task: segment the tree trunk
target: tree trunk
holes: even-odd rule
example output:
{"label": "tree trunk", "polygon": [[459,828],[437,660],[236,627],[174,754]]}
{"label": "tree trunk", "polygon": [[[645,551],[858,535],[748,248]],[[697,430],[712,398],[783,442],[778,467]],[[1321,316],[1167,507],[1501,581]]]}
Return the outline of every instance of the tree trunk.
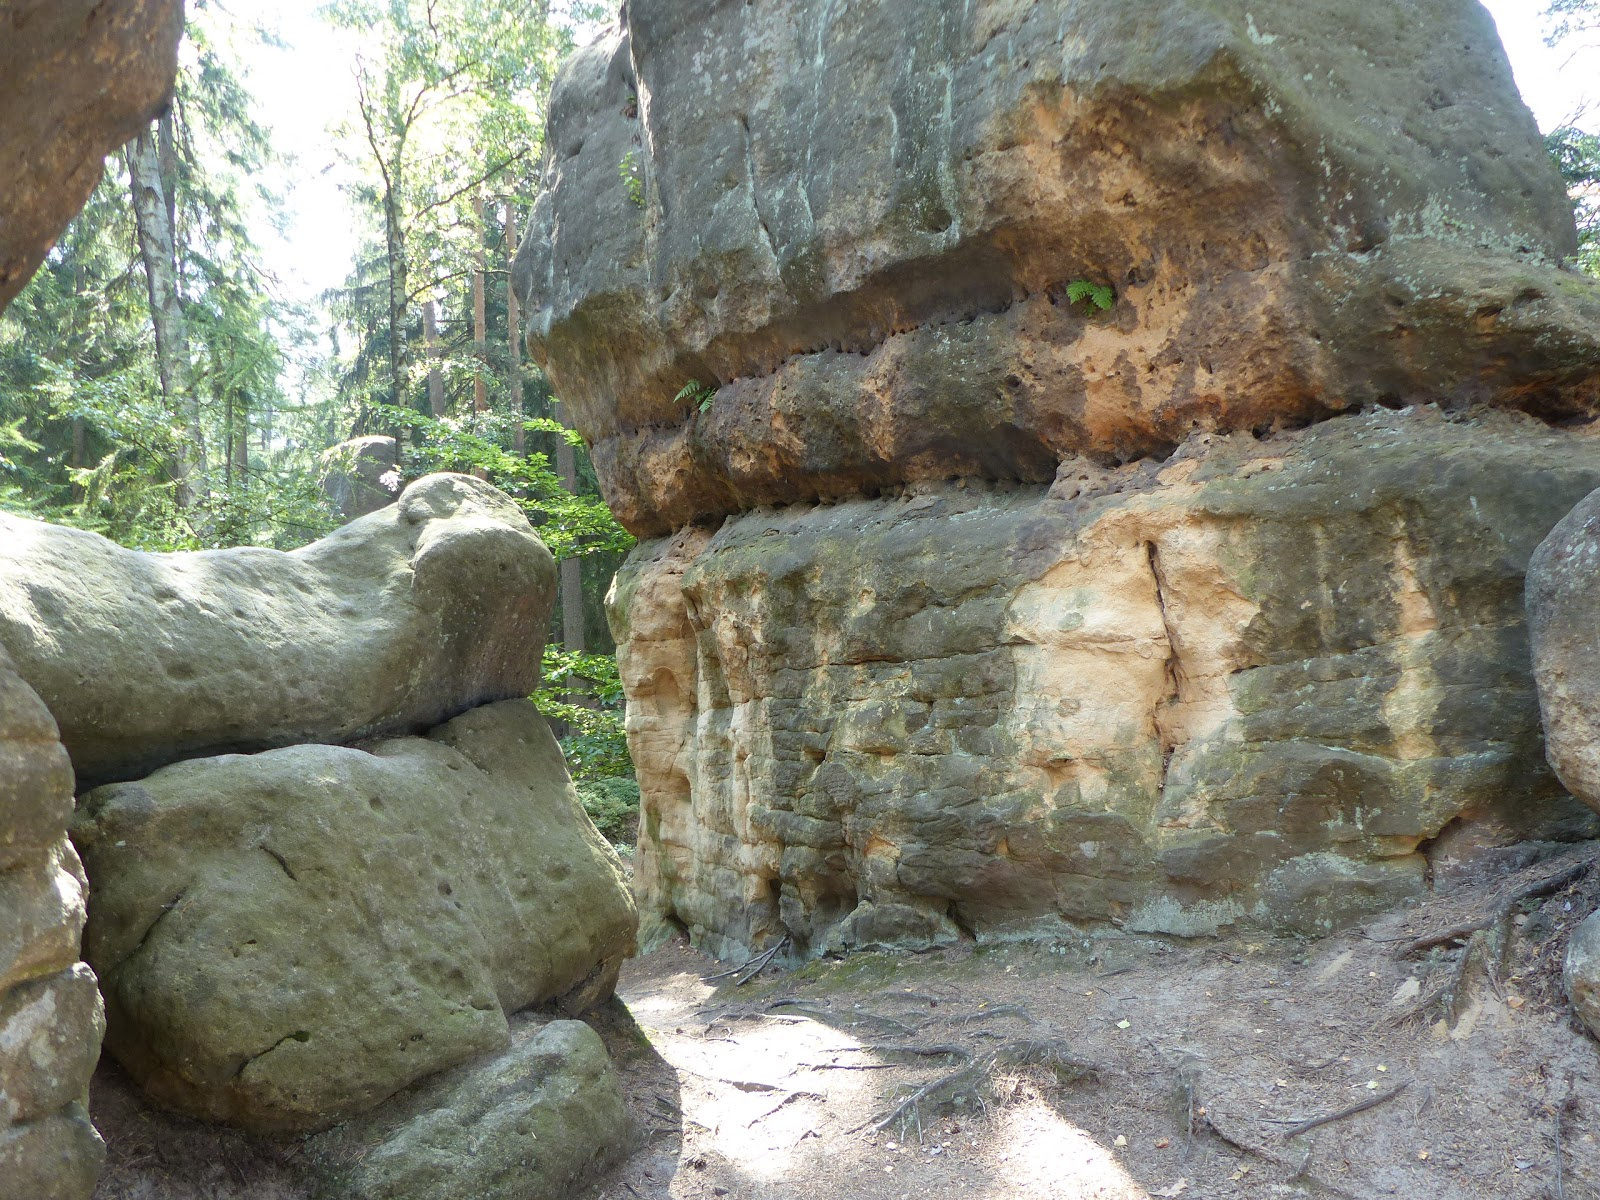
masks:
{"label": "tree trunk", "polygon": [[427,379],[427,383],[430,412],[435,418],[442,417],[445,412],[445,399],[442,370],[438,367],[439,345],[436,301],[430,298],[424,302],[423,317],[425,352],[430,363]]}
{"label": "tree trunk", "polygon": [[515,208],[513,202],[508,200],[505,207],[505,235],[507,251],[507,311],[509,366],[509,405],[513,420],[513,452],[520,457],[526,455],[523,376],[521,361],[522,338],[519,301],[511,284],[511,272],[517,248]]}
{"label": "tree trunk", "polygon": [[[390,404],[402,408],[406,402],[406,361],[404,341],[404,330],[407,313],[407,294],[408,274],[399,207],[398,178],[387,177],[384,196],[386,253],[388,272],[388,316],[390,383]],[[394,440],[394,465],[398,468],[402,461],[402,440],[406,431],[398,423],[390,431]]]}
{"label": "tree trunk", "polygon": [[169,409],[182,421],[185,433],[173,470],[178,508],[186,509],[206,493],[206,458],[199,399],[193,387],[187,332],[177,285],[175,234],[162,182],[161,164],[154,130],[147,128],[125,150],[141,257],[146,271],[159,379]]}
{"label": "tree trunk", "polygon": [[475,219],[474,232],[476,240],[472,280],[473,296],[473,335],[476,366],[474,381],[474,413],[484,413],[488,408],[486,383],[487,357],[484,229],[484,206],[482,196],[474,197],[473,208]]}
{"label": "tree trunk", "polygon": [[[560,590],[564,647],[571,653],[585,653],[586,643],[581,568],[581,560],[570,556],[560,562]],[[556,449],[556,468],[565,488],[573,497],[578,494],[575,448],[564,438],[559,438]],[[553,406],[558,420],[567,425],[564,413],[564,405],[557,400]]]}

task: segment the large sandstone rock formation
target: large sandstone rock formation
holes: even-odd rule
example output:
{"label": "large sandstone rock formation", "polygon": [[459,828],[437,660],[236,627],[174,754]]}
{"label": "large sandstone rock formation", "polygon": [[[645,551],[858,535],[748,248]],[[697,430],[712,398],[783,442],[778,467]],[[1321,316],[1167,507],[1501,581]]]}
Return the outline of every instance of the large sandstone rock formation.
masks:
{"label": "large sandstone rock formation", "polygon": [[49,713],[0,649],[0,922],[0,1194],[39,1200],[88,1200],[104,1160],[104,1147],[86,1112],[89,1079],[99,1055],[104,1017],[94,975],[79,959],[79,940],[85,916],[85,881],[78,857],[65,835],[73,804],[73,773]]}
{"label": "large sandstone rock formation", "polygon": [[1317,933],[1422,890],[1427,843],[1458,818],[1497,823],[1506,836],[1577,836],[1593,826],[1544,768],[1520,602],[1522,570],[1542,534],[1600,478],[1600,445],[1507,417],[1460,422],[1379,411],[1268,440],[1198,438],[1160,469],[1065,470],[1052,490],[968,488],[762,513],[642,546],[618,582],[614,606],[632,742],[647,798],[638,870],[649,903],[729,951],[788,933],[809,949],[999,935],[1108,921],[1132,930],[1195,935],[1242,922]]}
{"label": "large sandstone rock formation", "polygon": [[[1571,214],[1485,11],[1473,0],[1417,0],[1377,5],[1341,0],[1001,0],[758,5],[634,0],[627,30],[579,53],[552,97],[549,171],[514,278],[530,305],[530,346],[593,448],[597,468],[623,524],[645,536],[763,504],[862,494],[914,480],[964,476],[1048,483],[1061,457],[1078,451],[1117,460],[1167,452],[1195,429],[1274,429],[1372,403],[1482,400],[1548,414],[1592,411],[1600,388],[1600,298],[1552,261],[1574,250]],[[1116,310],[1091,320],[1063,294],[1079,278],[1116,286]],[[706,414],[676,398],[690,380],[721,389]],[[642,207],[618,176],[622,165],[643,178]]]}
{"label": "large sandstone rock formation", "polygon": [[506,1047],[509,1015],[529,1005],[563,998],[577,1012],[610,995],[621,960],[632,948],[636,917],[615,856],[582,811],[549,728],[526,699],[477,708],[419,739],[394,739],[354,747],[306,746],[180,763],[136,783],[103,786],[84,797],[73,830],[94,886],[84,953],[104,981],[108,1016],[107,1046],[154,1097],[187,1113],[262,1130],[318,1128],[370,1107],[420,1078]]}
{"label": "large sandstone rock formation", "polygon": [[[1582,835],[1591,825],[1544,768],[1520,607],[1523,571],[1537,541],[1600,476],[1593,440],[1531,419],[1591,417],[1600,405],[1600,288],[1559,263],[1574,247],[1570,211],[1484,11],[1474,0],[1416,0],[1377,6],[1319,0],[1081,0],[759,5],[631,0],[626,27],[571,62],[552,97],[549,174],[514,279],[530,310],[529,343],[589,441],[609,500],[641,543],[612,601],[645,800],[638,881],[646,906],[728,953],[788,933],[802,949],[1015,934],[1096,923],[1188,934],[1244,922],[1318,931],[1424,887],[1428,843],[1456,820],[1481,822],[1489,837]],[[1071,299],[1080,280],[1116,289],[1107,314]]]}
{"label": "large sandstone rock formation", "polygon": [[0,208],[0,310],[19,292],[101,179],[104,157],[136,135],[168,103],[175,75],[177,48],[183,24],[183,0],[11,0],[0,15],[6,25],[0,41],[0,179],[5,179],[5,202]]}
{"label": "large sandstone rock formation", "polygon": [[395,505],[349,524],[323,540],[289,553],[253,548],[161,556],[127,550],[91,533],[0,514],[0,641],[54,714],[82,785],[136,778],[166,763],[200,755],[422,731],[476,705],[529,694],[535,687],[554,594],[554,562],[514,502],[486,483],[463,475],[433,475],[411,484]]}

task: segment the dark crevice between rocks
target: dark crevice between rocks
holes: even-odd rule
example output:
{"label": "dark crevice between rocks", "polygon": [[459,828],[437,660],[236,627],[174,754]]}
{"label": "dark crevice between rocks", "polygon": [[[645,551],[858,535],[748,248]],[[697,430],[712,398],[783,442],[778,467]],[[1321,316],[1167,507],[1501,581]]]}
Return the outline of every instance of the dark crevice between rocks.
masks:
{"label": "dark crevice between rocks", "polygon": [[1153,540],[1145,543],[1146,554],[1154,582],[1155,596],[1162,620],[1164,634],[1168,647],[1168,655],[1165,663],[1166,693],[1155,708],[1155,722],[1162,752],[1162,765],[1158,793],[1164,793],[1171,762],[1177,742],[1167,727],[1164,718],[1181,699],[1182,686],[1181,670],[1175,632],[1168,609],[1166,580],[1161,567],[1159,548]]}
{"label": "dark crevice between rocks", "polygon": [[169,916],[180,908],[188,893],[187,888],[179,892],[169,901],[163,905],[161,913],[147,928],[137,943],[125,958],[130,959],[139,953],[145,946],[159,925]]}

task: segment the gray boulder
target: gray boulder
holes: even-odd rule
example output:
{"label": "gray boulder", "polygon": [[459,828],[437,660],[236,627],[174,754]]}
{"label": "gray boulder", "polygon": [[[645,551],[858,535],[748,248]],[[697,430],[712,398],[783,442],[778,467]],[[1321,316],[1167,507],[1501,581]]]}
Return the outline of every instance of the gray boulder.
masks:
{"label": "gray boulder", "polygon": [[620,1080],[598,1035],[581,1021],[554,1021],[524,1015],[513,1020],[510,1046],[501,1053],[428,1080],[401,1094],[376,1111],[313,1139],[308,1150],[323,1177],[318,1200],[568,1200],[582,1180],[610,1166],[627,1153],[634,1131],[623,1102]]}
{"label": "gray boulder", "polygon": [[7,1200],[87,1200],[93,1193],[104,1162],[105,1149],[82,1103],[74,1102],[64,1111],[38,1121],[0,1127],[0,1196]]}
{"label": "gray boulder", "polygon": [[1600,490],[1583,498],[1550,532],[1537,549],[1528,568],[1526,604],[1532,655],[1545,735],[1546,756],[1562,782],[1575,795],[1600,812]]}
{"label": "gray boulder", "polygon": [[550,730],[527,700],[477,708],[420,738],[393,739],[351,748],[309,745],[170,765],[138,783],[107,785],[84,796],[73,831],[95,886],[84,952],[103,980],[108,1016],[107,1047],[154,1098],[183,1112],[256,1130],[314,1130],[368,1109],[416,1080],[508,1046],[508,1013],[551,1000],[578,1012],[610,994],[620,962],[632,949],[637,917],[616,857],[583,813]]}
{"label": "gray boulder", "polygon": [[90,1079],[100,1051],[104,1017],[94,975],[79,959],[87,887],[79,860],[64,831],[72,811],[73,775],[49,712],[16,673],[0,647],[0,900],[0,1196],[45,1200],[86,1200],[104,1160],[104,1145],[83,1111]]}
{"label": "gray boulder", "polygon": [[1600,1037],[1600,911],[1591,915],[1581,922],[1569,940],[1563,975],[1563,981],[1568,998],[1584,1024],[1596,1037]]}
{"label": "gray boulder", "polygon": [[135,136],[170,99],[184,14],[181,0],[12,0],[4,6],[5,36],[0,39],[0,177],[6,181],[5,203],[0,212],[0,310],[19,292],[101,179],[105,156]]}
{"label": "gray boulder", "polygon": [[345,441],[325,451],[320,459],[323,470],[320,485],[325,496],[342,519],[347,521],[379,510],[395,502],[399,485],[391,487],[385,477],[396,471],[396,442],[392,436],[370,435]]}
{"label": "gray boulder", "polygon": [[476,705],[529,694],[535,687],[554,594],[554,562],[514,502],[487,483],[462,475],[433,475],[411,484],[396,503],[293,553],[251,548],[183,554],[148,554],[127,550],[91,533],[0,514],[0,641],[58,721],[81,786],[138,777],[175,760],[209,754],[423,731]]}

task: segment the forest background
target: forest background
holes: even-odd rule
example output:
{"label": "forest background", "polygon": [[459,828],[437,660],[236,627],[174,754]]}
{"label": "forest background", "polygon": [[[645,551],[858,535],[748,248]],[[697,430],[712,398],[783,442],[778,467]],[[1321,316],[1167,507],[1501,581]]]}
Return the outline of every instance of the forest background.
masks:
{"label": "forest background", "polygon": [[[612,839],[627,842],[638,796],[622,732],[621,697],[602,600],[631,540],[606,510],[585,451],[540,372],[523,360],[508,267],[538,188],[546,105],[558,63],[613,15],[614,5],[578,0],[295,0],[273,22],[230,0],[191,0],[173,110],[107,163],[105,179],[32,282],[0,318],[0,509],[90,529],[130,547],[161,552],[253,544],[291,550],[329,532],[340,520],[321,483],[339,465],[332,447],[365,434],[391,435],[398,449],[390,486],[438,469],[477,472],[518,500],[562,566],[561,598],[536,702],[555,721],[587,808]],[[1583,242],[1578,266],[1600,276],[1600,114],[1576,97],[1557,115],[1550,82],[1600,62],[1600,0],[1488,0],[1519,69],[1548,45],[1561,64],[1537,75],[1548,146],[1569,184]]]}

